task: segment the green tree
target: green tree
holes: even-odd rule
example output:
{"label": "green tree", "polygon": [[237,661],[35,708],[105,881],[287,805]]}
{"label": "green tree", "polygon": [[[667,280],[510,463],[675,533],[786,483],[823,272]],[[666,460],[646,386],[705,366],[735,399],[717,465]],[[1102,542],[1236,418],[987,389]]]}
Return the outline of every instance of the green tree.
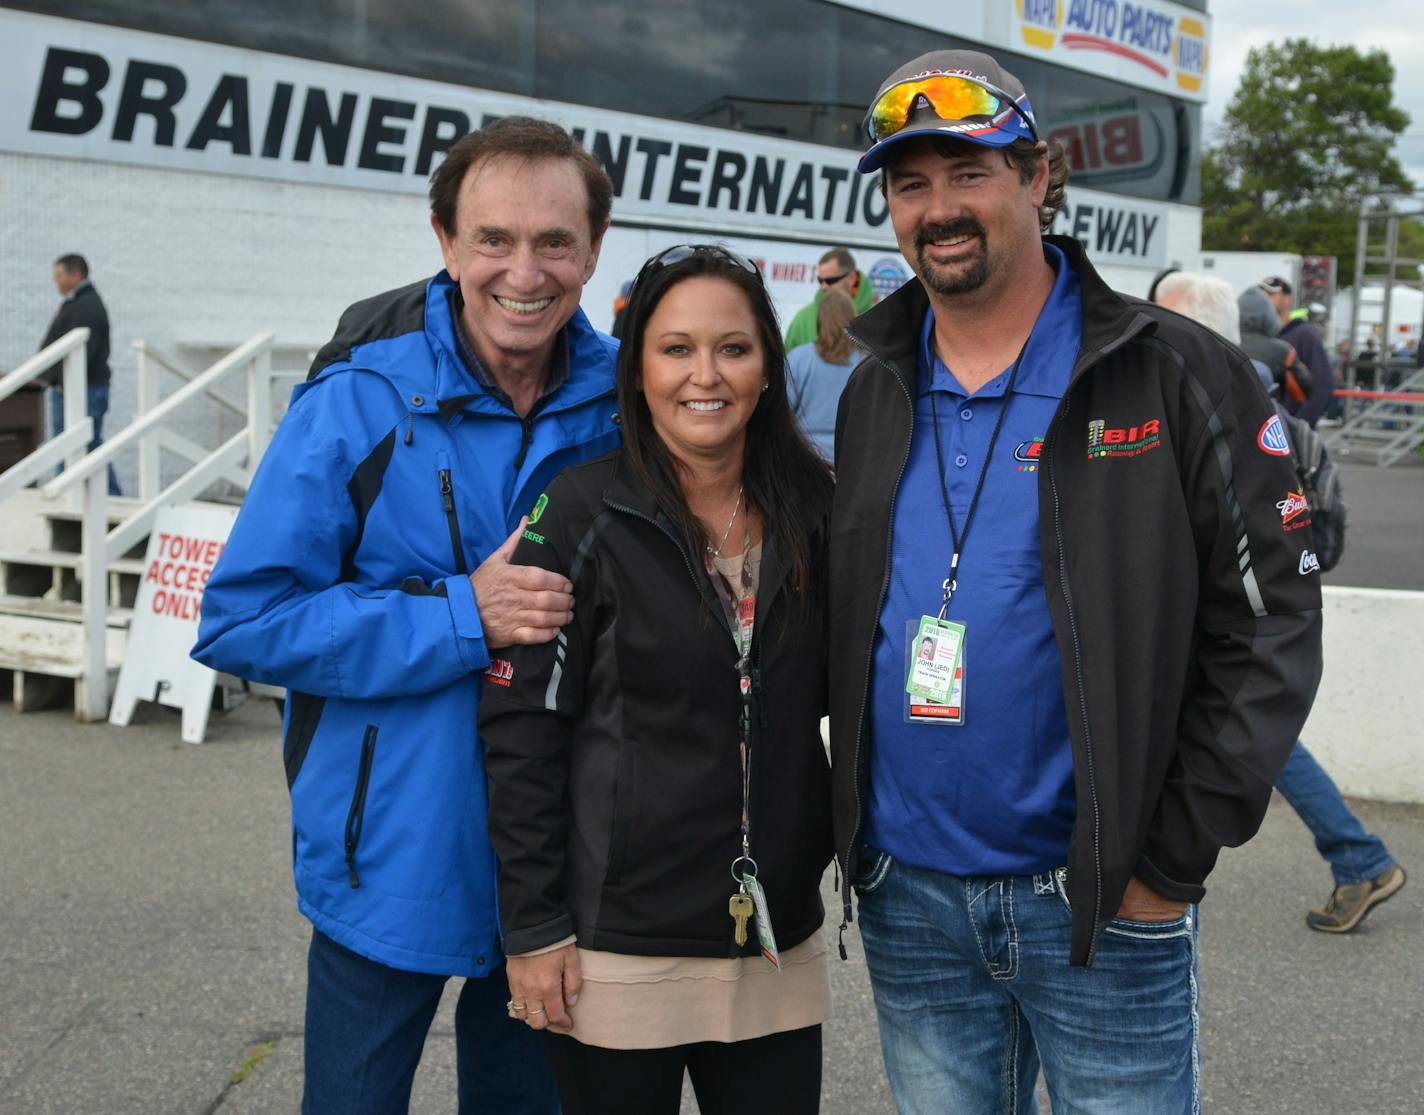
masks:
{"label": "green tree", "polygon": [[1349,46],[1320,46],[1301,38],[1250,50],[1242,80],[1226,113],[1218,141],[1203,154],[1203,247],[1209,250],[1279,251],[1339,257],[1341,286],[1352,283],[1358,212],[1362,201],[1371,195],[1414,189],[1392,152],[1397,138],[1409,126],[1409,116],[1393,104],[1394,67],[1384,50],[1361,51]]}

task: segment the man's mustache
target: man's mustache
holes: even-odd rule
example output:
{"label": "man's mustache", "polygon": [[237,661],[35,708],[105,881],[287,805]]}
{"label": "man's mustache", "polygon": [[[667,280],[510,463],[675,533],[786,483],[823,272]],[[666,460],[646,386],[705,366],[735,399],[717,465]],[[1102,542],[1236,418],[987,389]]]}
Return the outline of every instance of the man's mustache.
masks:
{"label": "man's mustache", "polygon": [[923,225],[916,231],[915,242],[918,251],[935,241],[944,240],[966,235],[976,235],[982,238],[984,234],[983,226],[973,217],[963,217],[950,222]]}

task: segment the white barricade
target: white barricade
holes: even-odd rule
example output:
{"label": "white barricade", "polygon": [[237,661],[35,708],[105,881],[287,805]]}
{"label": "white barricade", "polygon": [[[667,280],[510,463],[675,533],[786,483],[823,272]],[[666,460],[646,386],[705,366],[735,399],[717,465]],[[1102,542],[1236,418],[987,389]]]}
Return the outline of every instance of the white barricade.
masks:
{"label": "white barricade", "polygon": [[1346,794],[1396,802],[1424,803],[1424,750],[1419,745],[1424,726],[1424,592],[1327,586],[1324,590],[1324,671],[1321,686],[1301,738]]}

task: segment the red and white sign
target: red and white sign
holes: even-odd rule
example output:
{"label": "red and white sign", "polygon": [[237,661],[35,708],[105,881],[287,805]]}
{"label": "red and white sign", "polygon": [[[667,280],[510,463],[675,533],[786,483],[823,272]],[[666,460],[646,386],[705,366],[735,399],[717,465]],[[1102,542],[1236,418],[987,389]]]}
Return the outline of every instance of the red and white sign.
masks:
{"label": "red and white sign", "polygon": [[120,674],[108,722],[127,726],[137,701],[150,701],[182,709],[182,739],[195,744],[203,741],[217,673],[188,657],[197,637],[203,593],[214,566],[222,552],[236,516],[236,509],[190,505],[160,509],[151,532],[129,634],[128,648]]}

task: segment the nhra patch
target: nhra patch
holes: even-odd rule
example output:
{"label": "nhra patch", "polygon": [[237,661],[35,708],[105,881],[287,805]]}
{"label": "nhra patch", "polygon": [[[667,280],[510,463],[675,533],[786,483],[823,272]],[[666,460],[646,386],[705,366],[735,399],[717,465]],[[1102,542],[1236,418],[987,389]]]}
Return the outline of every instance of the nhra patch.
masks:
{"label": "nhra patch", "polygon": [[1014,457],[1017,472],[1036,472],[1043,449],[1044,437],[1038,437],[1021,443],[1015,448]]}
{"label": "nhra patch", "polygon": [[513,672],[512,663],[502,658],[493,658],[485,673],[486,681],[509,688],[512,684]]}
{"label": "nhra patch", "polygon": [[1309,503],[1302,489],[1287,493],[1285,499],[1275,504],[1280,513],[1282,526],[1287,533],[1311,524]]}
{"label": "nhra patch", "polygon": [[1127,458],[1139,456],[1160,446],[1160,419],[1154,418],[1140,424],[1126,427],[1107,427],[1104,419],[1091,420],[1088,425],[1088,455],[1090,459],[1107,458]]}
{"label": "nhra patch", "polygon": [[1283,424],[1278,415],[1272,415],[1260,428],[1257,438],[1258,447],[1264,452],[1270,455],[1288,457],[1291,451],[1289,441]]}

